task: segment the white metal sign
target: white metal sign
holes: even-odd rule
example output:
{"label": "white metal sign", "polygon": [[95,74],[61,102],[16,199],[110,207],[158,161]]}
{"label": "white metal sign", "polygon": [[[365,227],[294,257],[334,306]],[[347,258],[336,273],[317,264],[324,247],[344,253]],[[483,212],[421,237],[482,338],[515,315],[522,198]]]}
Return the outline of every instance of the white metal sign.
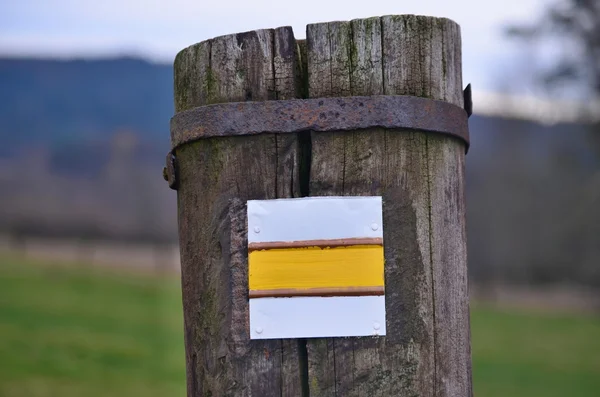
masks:
{"label": "white metal sign", "polygon": [[248,201],[248,240],[250,333],[251,339],[267,339],[385,335],[384,255],[383,244],[382,197],[309,197],[309,198]]}

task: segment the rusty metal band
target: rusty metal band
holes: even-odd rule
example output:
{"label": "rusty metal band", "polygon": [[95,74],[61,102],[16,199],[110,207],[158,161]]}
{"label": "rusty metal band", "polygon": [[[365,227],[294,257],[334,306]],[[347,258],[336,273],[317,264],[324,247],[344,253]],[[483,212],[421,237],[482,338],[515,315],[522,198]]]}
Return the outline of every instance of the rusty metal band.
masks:
{"label": "rusty metal band", "polygon": [[469,144],[468,113],[464,108],[442,101],[410,96],[390,96],[382,95],[305,99],[279,100],[252,102],[222,103],[203,106],[177,113],[171,120],[171,145],[173,150],[181,145],[204,138],[217,137],[253,135],[265,133],[293,133],[305,131],[323,132],[356,130],[372,128],[405,129],[442,134],[463,140],[467,152]]}

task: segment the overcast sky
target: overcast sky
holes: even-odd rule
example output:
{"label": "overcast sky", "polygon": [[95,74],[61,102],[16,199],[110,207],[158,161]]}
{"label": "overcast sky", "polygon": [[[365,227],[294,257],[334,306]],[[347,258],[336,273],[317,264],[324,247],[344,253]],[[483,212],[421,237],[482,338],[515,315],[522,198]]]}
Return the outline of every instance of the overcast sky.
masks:
{"label": "overcast sky", "polygon": [[416,14],[446,17],[460,23],[463,43],[463,72],[465,84],[469,82],[480,89],[495,90],[502,84],[500,76],[513,66],[517,57],[517,46],[502,37],[502,28],[506,23],[533,21],[541,12],[549,0],[506,0],[502,1],[468,0],[414,0],[410,1],[394,0],[304,0],[300,1],[238,0],[197,0],[193,1],[175,0],[0,0],[0,55],[26,55],[70,57],[77,56],[100,56],[120,54],[140,55],[153,60],[171,63],[178,51],[189,45],[215,36],[255,29],[291,25],[297,38],[305,38],[305,25],[309,23],[395,14]]}

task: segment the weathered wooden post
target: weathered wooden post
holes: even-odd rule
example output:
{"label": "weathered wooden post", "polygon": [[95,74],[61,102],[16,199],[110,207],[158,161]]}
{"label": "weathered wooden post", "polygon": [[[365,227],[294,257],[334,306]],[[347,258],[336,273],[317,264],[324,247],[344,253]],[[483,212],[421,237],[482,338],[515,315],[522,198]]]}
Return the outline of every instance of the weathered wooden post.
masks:
{"label": "weathered wooden post", "polygon": [[[462,86],[460,28],[448,19],[406,15],[308,25],[306,41],[295,41],[291,28],[262,30],[214,38],[182,50],[174,61],[176,113],[171,125],[172,147],[164,174],[170,186],[178,190],[178,201],[188,392],[188,396],[468,396],[472,394],[466,251],[464,186],[464,160],[468,142],[467,111]],[[258,331],[249,329],[248,238],[247,201],[305,196],[382,196],[385,288],[385,336],[293,339],[250,339]]]}

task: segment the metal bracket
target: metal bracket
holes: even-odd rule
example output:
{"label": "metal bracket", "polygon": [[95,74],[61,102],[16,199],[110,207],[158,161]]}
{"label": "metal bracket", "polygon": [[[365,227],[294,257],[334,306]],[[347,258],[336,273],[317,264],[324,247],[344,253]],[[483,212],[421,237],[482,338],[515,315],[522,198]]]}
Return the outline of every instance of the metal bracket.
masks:
{"label": "metal bracket", "polygon": [[465,154],[469,147],[468,119],[472,112],[471,88],[469,83],[464,91],[464,103],[462,107],[447,102],[412,96],[378,95],[374,96],[362,96],[241,102],[212,104],[198,107],[177,113],[171,120],[171,151],[167,156],[167,163],[163,173],[171,188],[178,189],[177,161],[174,155],[175,149],[184,144],[198,140],[213,137],[256,135],[266,133],[295,133],[305,131],[321,132],[332,131],[343,131],[378,128],[421,131],[442,134],[459,139],[465,144]]}
{"label": "metal bracket", "polygon": [[178,166],[177,159],[173,151],[172,151],[167,154],[166,159],[166,164],[163,170],[163,178],[167,181],[170,188],[174,190],[177,190],[179,186],[178,173]]}
{"label": "metal bracket", "polygon": [[466,87],[463,92],[464,104],[464,108],[469,118],[472,114],[473,108],[472,95],[471,84],[469,83]]}

